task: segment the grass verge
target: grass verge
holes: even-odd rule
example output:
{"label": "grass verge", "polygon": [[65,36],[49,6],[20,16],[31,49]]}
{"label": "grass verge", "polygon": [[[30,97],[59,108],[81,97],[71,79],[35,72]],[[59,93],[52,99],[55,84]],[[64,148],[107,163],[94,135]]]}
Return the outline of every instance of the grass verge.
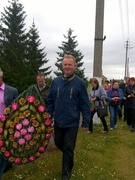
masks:
{"label": "grass verge", "polygon": [[[129,128],[127,127],[126,123],[121,120],[118,120],[118,128],[108,132],[107,134],[103,134],[102,131],[103,129],[102,124],[94,125],[94,131],[92,134],[88,134],[79,130],[75,151],[74,168],[73,168],[71,180],[83,180],[81,179],[88,180],[135,180],[135,161],[134,157],[135,153],[135,132],[131,132]],[[24,165],[18,166],[14,165],[12,169],[5,173],[2,180],[20,180],[18,179],[27,180],[61,180],[61,161],[62,155],[60,151],[55,147],[50,149],[49,149],[47,153],[43,155],[35,161]]]}

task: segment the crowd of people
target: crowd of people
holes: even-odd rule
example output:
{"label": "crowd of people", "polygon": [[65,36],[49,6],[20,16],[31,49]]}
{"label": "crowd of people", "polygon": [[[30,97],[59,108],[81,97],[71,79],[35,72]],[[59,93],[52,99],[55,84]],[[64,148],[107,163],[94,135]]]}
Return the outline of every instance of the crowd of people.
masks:
{"label": "crowd of people", "polygon": [[[109,130],[114,130],[117,126],[117,118],[123,118],[123,119],[131,129],[132,132],[135,131],[135,78],[126,78],[124,83],[120,83],[115,80],[112,82],[106,81],[105,85],[100,85],[98,80],[95,78],[90,79],[91,88],[90,92],[87,92],[86,84],[82,79],[75,75],[75,70],[77,66],[75,57],[71,55],[66,55],[63,57],[62,64],[63,74],[52,81],[51,87],[48,86],[44,74],[37,74],[37,84],[32,85],[39,93],[47,107],[48,112],[50,117],[54,118],[54,141],[56,146],[62,153],[62,180],[69,180],[72,173],[72,169],[74,165],[74,151],[76,143],[78,130],[80,126],[80,114],[82,115],[81,128],[82,131],[86,131],[89,133],[93,133],[93,119],[94,115],[97,111],[97,107],[99,106],[99,101],[102,100],[104,101],[108,109],[110,116],[110,125],[107,124],[106,117],[102,116],[100,117],[103,127],[103,133],[108,133]],[[18,91],[16,88],[6,85],[3,80],[3,73],[0,69],[0,115],[3,115],[4,109],[10,105],[18,95]],[[0,151],[0,180],[2,179],[2,174],[12,167],[12,164],[4,158]]]}
{"label": "crowd of people", "polygon": [[[85,82],[74,73],[77,66],[76,63],[76,58],[71,55],[65,55],[62,62],[63,74],[53,80],[51,87],[48,87],[44,75],[37,75],[37,84],[30,87],[30,90],[34,89],[34,91],[38,93],[42,98],[44,100],[50,117],[54,118],[54,140],[55,144],[62,153],[62,180],[66,180],[70,179],[72,171],[74,164],[74,151],[77,137],[78,129],[80,125],[80,114],[82,113],[83,118],[81,128],[82,131],[87,131],[88,129],[90,118],[90,105]],[[3,113],[5,108],[11,104],[18,95],[17,89],[12,87],[7,86],[2,80],[3,78],[3,73],[1,70],[0,75],[0,115],[4,114]],[[8,164],[10,164],[11,169],[12,164],[6,160],[1,151],[0,153],[0,180],[2,179],[3,173],[9,169]]]}
{"label": "crowd of people", "polygon": [[[99,100],[100,99],[104,99],[108,108],[109,112],[110,123],[109,124],[109,130],[113,131],[116,127],[117,129],[117,120],[123,118],[123,121],[126,122],[127,126],[130,128],[131,132],[134,132],[135,130],[135,79],[134,77],[128,78],[130,77],[126,77],[122,83],[117,80],[112,80],[114,81],[110,82],[107,80],[103,86],[101,86],[96,78],[91,78],[90,81],[92,87],[89,94],[89,98],[91,102],[90,104],[94,104],[94,109],[92,105],[91,118],[91,120],[89,124],[89,131],[90,133],[93,132],[93,115],[94,115],[96,111],[96,107],[98,106]],[[101,120],[104,128],[103,131],[104,133],[108,132],[107,124],[105,118],[105,117],[100,118]]]}
{"label": "crowd of people", "polygon": [[[128,78],[130,77],[126,77],[124,80],[124,82],[122,83],[116,82],[118,83],[118,87],[119,91],[123,90],[121,91],[123,92],[118,92],[120,97],[122,95],[120,102],[118,106],[117,114],[117,118],[121,119],[123,115],[123,119],[127,124],[131,131],[132,132],[134,132],[135,130],[135,116],[134,118],[135,114],[135,79],[134,77]],[[123,93],[123,95],[121,94]]]}
{"label": "crowd of people", "polygon": [[135,79],[134,77],[128,78],[130,77],[126,77],[122,83],[119,82],[114,80],[111,85],[113,86],[107,91],[107,98],[106,98],[108,103],[110,115],[110,130],[112,130],[117,127],[117,120],[119,117],[119,119],[123,118],[123,121],[126,122],[127,126],[130,128],[131,132],[134,132],[135,130]]}

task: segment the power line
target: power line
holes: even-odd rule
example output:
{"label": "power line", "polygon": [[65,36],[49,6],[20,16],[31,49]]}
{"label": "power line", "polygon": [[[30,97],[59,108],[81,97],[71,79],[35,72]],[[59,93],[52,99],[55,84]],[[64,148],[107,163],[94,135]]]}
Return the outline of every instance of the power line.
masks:
{"label": "power line", "polygon": [[128,0],[126,0],[127,4],[126,2],[127,11],[126,9],[127,15],[127,34],[128,32],[127,36],[128,34],[128,39],[130,39],[129,34],[129,11],[128,4]]}
{"label": "power line", "polygon": [[[129,40],[130,39],[129,35],[130,37],[129,32],[129,11],[128,4],[128,0],[122,1],[123,3],[122,5],[121,0],[119,0],[120,16],[121,22],[122,34],[124,41],[124,45],[125,43],[125,37],[126,39],[126,47],[125,45],[126,50],[125,65],[125,69],[124,78],[128,77],[130,76],[129,67],[129,59],[128,52],[130,48],[134,48],[132,47],[130,47]],[[124,23],[123,24],[124,20],[124,17],[126,17],[125,20],[125,30],[128,30],[126,31],[125,31],[126,33],[124,34]],[[125,12],[123,15],[123,11],[125,10]]]}
{"label": "power line", "polygon": [[123,18],[123,14],[122,7],[121,0],[117,1],[119,2],[119,8],[120,16],[121,28],[122,32],[123,42],[125,42],[125,38],[124,33],[125,35],[124,31],[124,27]]}
{"label": "power line", "polygon": [[[120,18],[121,25],[122,35],[124,42],[124,44],[126,40],[129,39],[130,39],[129,36],[129,11],[128,4],[128,0],[122,0],[122,3],[121,0],[117,1],[119,2],[119,6]],[[125,17],[127,18],[124,18]]]}

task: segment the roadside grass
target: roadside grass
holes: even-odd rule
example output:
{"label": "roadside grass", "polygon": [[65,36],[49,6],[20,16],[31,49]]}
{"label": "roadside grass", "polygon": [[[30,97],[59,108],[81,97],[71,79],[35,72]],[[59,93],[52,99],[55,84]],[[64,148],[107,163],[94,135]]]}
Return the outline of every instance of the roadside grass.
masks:
{"label": "roadside grass", "polygon": [[[87,134],[87,132],[84,132],[79,129],[75,151],[74,168],[73,168],[71,180],[83,180],[81,179],[88,180],[135,180],[135,133],[130,131],[126,124],[123,120],[118,120],[118,128],[108,132],[106,135],[102,133],[103,128],[101,123],[97,125],[94,125],[94,132],[91,134]],[[18,166],[14,165],[12,169],[5,173],[2,180],[20,180],[18,179],[27,180],[61,180],[61,163],[62,155],[60,151],[54,146],[54,147],[50,149],[44,154],[39,158],[33,162],[23,165]],[[109,123],[109,119],[107,119],[108,125]]]}

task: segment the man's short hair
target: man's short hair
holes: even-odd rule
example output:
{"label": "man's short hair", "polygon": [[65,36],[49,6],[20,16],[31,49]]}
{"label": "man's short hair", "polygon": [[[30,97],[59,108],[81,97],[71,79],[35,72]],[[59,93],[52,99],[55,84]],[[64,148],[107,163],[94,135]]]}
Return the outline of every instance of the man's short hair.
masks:
{"label": "man's short hair", "polygon": [[36,76],[39,77],[44,77],[45,79],[45,75],[41,73],[40,73]]}
{"label": "man's short hair", "polygon": [[76,65],[76,58],[72,55],[66,55],[68,54],[64,55],[64,58],[62,59],[67,58],[68,59],[69,58],[73,59],[73,60]]}

